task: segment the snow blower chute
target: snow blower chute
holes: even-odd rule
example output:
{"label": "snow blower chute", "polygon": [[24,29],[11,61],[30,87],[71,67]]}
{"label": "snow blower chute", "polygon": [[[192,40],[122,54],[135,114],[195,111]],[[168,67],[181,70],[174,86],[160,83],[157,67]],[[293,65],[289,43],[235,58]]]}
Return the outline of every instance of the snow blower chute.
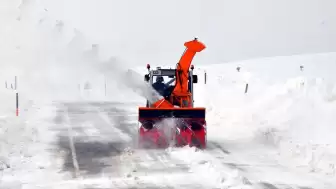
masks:
{"label": "snow blower chute", "polygon": [[[205,49],[205,45],[200,42],[196,39],[195,39],[184,44],[186,48],[180,60],[177,64],[175,69],[162,69],[159,67],[156,69],[151,69],[149,63],[147,66],[148,72],[145,76],[145,81],[149,83],[161,96],[161,98],[154,102],[149,102],[147,99],[146,107],[139,107],[139,121],[140,125],[139,130],[139,144],[143,147],[151,147],[155,148],[160,147],[164,148],[172,145],[177,146],[183,146],[187,145],[202,148],[206,148],[206,122],[205,118],[206,110],[205,108],[198,108],[194,107],[193,88],[194,83],[197,83],[197,75],[193,75],[194,66],[191,63],[196,53]],[[169,81],[165,82],[166,77]]]}

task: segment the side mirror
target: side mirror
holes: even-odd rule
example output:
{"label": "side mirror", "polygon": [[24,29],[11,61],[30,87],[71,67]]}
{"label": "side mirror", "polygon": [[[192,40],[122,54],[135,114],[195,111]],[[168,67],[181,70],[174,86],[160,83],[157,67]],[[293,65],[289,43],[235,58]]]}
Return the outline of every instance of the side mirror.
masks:
{"label": "side mirror", "polygon": [[147,73],[144,77],[144,81],[148,82],[150,79],[149,73],[148,75]]}
{"label": "side mirror", "polygon": [[193,83],[198,83],[198,79],[197,75],[192,75],[193,79]]}

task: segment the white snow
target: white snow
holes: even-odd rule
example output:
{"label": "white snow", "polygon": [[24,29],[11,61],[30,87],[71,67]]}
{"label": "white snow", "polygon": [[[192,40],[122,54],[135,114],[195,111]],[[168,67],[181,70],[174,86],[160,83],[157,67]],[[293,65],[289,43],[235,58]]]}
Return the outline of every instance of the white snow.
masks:
{"label": "white snow", "polygon": [[[336,79],[333,73],[336,57],[336,53],[325,53],[327,54],[305,55],[286,57],[279,57],[211,66],[202,68],[207,72],[207,79],[209,84],[199,87],[201,92],[204,96],[201,100],[208,110],[209,140],[220,141],[250,141],[247,143],[261,143],[276,152],[271,159],[277,159],[276,164],[292,168],[297,171],[302,171],[306,173],[314,172],[314,177],[325,178],[325,182],[316,180],[316,183],[327,183],[334,179],[335,169],[336,142],[333,136],[334,115],[336,111],[334,97],[336,88],[335,83]],[[244,93],[246,81],[246,73],[250,73],[248,94]],[[237,66],[241,66],[241,72],[235,71]],[[300,65],[304,65],[304,71],[299,70]],[[204,91],[210,92],[205,95]],[[267,156],[267,151],[263,152]]]}
{"label": "white snow", "polygon": [[[150,98],[151,89],[143,83],[143,74],[146,73],[145,64],[135,68],[118,57],[109,57],[101,56],[91,40],[85,36],[85,32],[76,30],[66,21],[57,19],[37,1],[20,1],[8,0],[4,13],[7,17],[0,17],[0,21],[6,22],[6,28],[0,31],[0,39],[6,43],[0,43],[1,54],[0,79],[3,85],[0,89],[0,188],[81,188],[85,187],[108,188],[125,188],[141,186],[188,188],[228,188],[232,189],[272,187],[280,188],[335,188],[336,141],[334,137],[334,118],[336,110],[336,77],[334,73],[336,66],[336,53],[327,53],[265,58],[203,66],[195,64],[195,71],[199,76],[199,82],[195,87],[195,101],[197,106],[207,107],[208,149],[203,151],[188,147],[149,151],[133,149],[131,145],[121,150],[119,155],[103,157],[121,170],[103,170],[94,177],[85,176],[80,166],[77,179],[72,177],[73,172],[64,170],[66,156],[70,152],[59,147],[59,130],[66,130],[67,147],[72,148],[70,164],[74,164],[84,156],[80,144],[73,141],[85,137],[85,142],[114,142],[119,139],[125,142],[135,138],[129,134],[137,130],[136,117],[137,106],[145,104],[144,97]],[[15,117],[15,91],[19,92],[20,115]],[[127,113],[123,113],[114,102],[122,102]],[[15,75],[18,77],[18,90],[12,89]],[[204,85],[204,73],[207,81]],[[248,83],[248,92],[244,92]],[[66,102],[75,104],[66,106]],[[170,173],[170,169],[178,171]],[[160,64],[155,62],[152,67]],[[238,65],[242,70],[237,71]]]}

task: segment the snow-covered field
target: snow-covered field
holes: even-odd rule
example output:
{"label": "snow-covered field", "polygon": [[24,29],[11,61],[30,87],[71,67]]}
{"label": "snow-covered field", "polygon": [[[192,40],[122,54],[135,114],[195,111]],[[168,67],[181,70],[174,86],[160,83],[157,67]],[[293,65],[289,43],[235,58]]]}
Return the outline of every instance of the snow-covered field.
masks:
{"label": "snow-covered field", "polygon": [[[208,139],[208,149],[203,151],[188,147],[163,150],[139,150],[135,148],[137,121],[137,107],[144,104],[140,83],[146,70],[144,65],[131,66],[119,59],[101,56],[90,40],[63,21],[56,21],[43,6],[36,6],[34,1],[24,1],[18,9],[19,1],[8,1],[7,7],[0,7],[5,16],[0,18],[7,26],[0,29],[0,39],[5,42],[0,44],[0,78],[3,85],[0,90],[0,188],[16,189],[57,188],[222,188],[238,189],[247,188],[288,189],[329,189],[336,188],[335,174],[336,152],[336,141],[333,136],[336,95],[336,77],[333,72],[336,67],[336,53],[312,54],[282,57],[275,57],[209,65],[194,65],[200,81],[195,87],[195,104],[207,107]],[[11,89],[16,75],[18,79],[18,86],[20,110],[19,118],[15,116],[15,90]],[[124,76],[128,68],[140,73],[132,79]],[[204,85],[204,72],[207,76],[207,81]],[[245,94],[246,83],[249,88]]]}

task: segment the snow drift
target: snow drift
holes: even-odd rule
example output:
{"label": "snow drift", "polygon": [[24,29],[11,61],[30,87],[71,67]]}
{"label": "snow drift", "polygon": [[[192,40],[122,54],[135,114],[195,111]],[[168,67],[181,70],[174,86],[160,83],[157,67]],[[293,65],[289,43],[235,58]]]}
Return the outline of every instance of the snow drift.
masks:
{"label": "snow drift", "polygon": [[[204,104],[208,111],[209,136],[211,136],[211,140],[251,140],[268,145],[275,146],[288,164],[296,159],[294,164],[308,167],[308,169],[328,174],[333,173],[335,161],[331,160],[335,157],[336,142],[332,134],[335,130],[333,126],[335,121],[334,115],[336,111],[335,102],[336,79],[332,71],[336,60],[336,52],[323,54],[268,58],[205,67],[201,68],[207,71],[208,79],[208,84],[201,86],[196,86],[200,92],[205,90],[217,92],[202,93]],[[247,82],[249,86],[248,92],[244,94]],[[238,66],[242,67],[240,73],[236,70]],[[299,68],[304,65],[304,70]]]}

